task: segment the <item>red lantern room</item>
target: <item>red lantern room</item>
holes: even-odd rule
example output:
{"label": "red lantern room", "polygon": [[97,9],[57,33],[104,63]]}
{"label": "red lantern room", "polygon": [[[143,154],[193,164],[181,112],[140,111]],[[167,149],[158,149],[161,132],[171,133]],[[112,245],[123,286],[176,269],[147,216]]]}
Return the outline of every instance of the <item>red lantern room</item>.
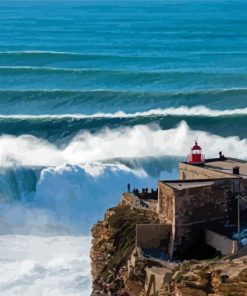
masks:
{"label": "red lantern room", "polygon": [[198,145],[197,141],[195,141],[195,145],[191,148],[191,152],[189,156],[188,154],[187,161],[188,163],[197,164],[203,164],[205,162],[205,158],[203,154],[202,155],[202,150],[200,146]]}

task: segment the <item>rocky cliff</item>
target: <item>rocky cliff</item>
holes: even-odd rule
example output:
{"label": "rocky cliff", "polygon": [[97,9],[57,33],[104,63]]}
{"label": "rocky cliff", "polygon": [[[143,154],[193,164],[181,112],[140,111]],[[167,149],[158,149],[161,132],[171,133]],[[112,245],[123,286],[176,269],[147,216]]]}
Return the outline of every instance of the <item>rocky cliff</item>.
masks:
{"label": "rocky cliff", "polygon": [[135,245],[136,224],[157,223],[157,217],[155,213],[140,211],[137,210],[124,205],[119,205],[119,206],[108,210],[105,214],[104,220],[95,224],[92,230],[92,236],[91,261],[93,281],[93,291],[92,295],[137,295],[143,287],[143,283],[136,281],[129,281],[127,275],[127,261],[134,249]]}
{"label": "rocky cliff", "polygon": [[[163,296],[167,295],[174,296],[185,296],[193,295],[204,296],[208,295],[215,296],[228,296],[232,295],[241,296],[247,295],[247,253],[243,248],[237,258],[225,258],[200,261],[192,260],[174,264],[168,264],[163,266],[158,264],[153,269],[148,262],[135,259],[135,242],[136,224],[157,223],[158,219],[154,212],[147,212],[124,205],[120,205],[107,211],[103,220],[94,225],[92,232],[92,238],[91,261],[93,281],[93,290],[92,295],[120,295],[131,296],[152,295]],[[135,262],[131,265],[133,258]]]}
{"label": "rocky cliff", "polygon": [[169,283],[165,283],[160,291],[159,295],[166,296],[164,295],[184,296],[195,295],[200,296],[204,296],[208,295],[213,296],[242,296],[247,295],[247,257],[245,256],[238,259],[230,260],[232,259],[224,259],[206,262],[205,261],[197,262],[185,262],[179,265],[177,270],[173,275],[172,279]]}

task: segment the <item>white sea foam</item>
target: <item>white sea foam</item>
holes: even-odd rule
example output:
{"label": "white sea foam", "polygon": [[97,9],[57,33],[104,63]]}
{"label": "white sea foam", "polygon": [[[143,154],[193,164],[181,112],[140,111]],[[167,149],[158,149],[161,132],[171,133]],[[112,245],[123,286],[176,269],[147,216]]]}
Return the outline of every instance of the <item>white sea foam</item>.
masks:
{"label": "white sea foam", "polygon": [[[192,131],[184,121],[178,127],[168,130],[162,130],[157,126],[138,126],[113,130],[107,129],[96,134],[84,133],[79,134],[63,149],[42,140],[29,136],[12,137],[4,135],[0,137],[1,188],[9,184],[5,189],[10,196],[10,190],[16,190],[12,197],[21,201],[17,203],[10,203],[5,201],[0,204],[0,251],[1,268],[0,275],[0,294],[7,296],[22,295],[51,296],[88,296],[90,292],[89,253],[89,237],[72,237],[64,236],[77,226],[80,234],[88,233],[88,229],[103,213],[105,209],[117,203],[128,182],[137,187],[145,186],[150,187],[156,185],[156,180],[152,180],[140,171],[134,172],[121,164],[109,165],[98,162],[94,163],[88,162],[118,157],[162,156],[166,155],[185,156],[194,140],[197,136],[208,157],[214,157],[220,149],[227,155],[243,158],[247,158],[247,142],[236,137],[229,137],[225,138],[200,131]],[[25,175],[20,171],[16,174],[10,173],[6,180],[3,170],[15,169],[12,163],[26,165],[38,165],[51,166],[41,169],[41,174],[30,174],[24,170]],[[35,175],[37,179],[35,186],[28,189],[25,184],[35,182]]]}
{"label": "white sea foam", "polygon": [[204,149],[206,157],[215,157],[219,151],[223,150],[226,155],[243,158],[247,158],[247,144],[246,139],[241,140],[237,137],[223,137],[211,134],[201,131],[194,131],[189,128],[187,124],[183,121],[175,128],[167,130],[162,130],[157,126],[147,126],[141,125],[116,129],[104,129],[96,133],[82,132],[72,139],[64,148],[60,148],[46,141],[27,135],[16,137],[6,135],[0,136],[0,164],[3,166],[16,164],[25,165],[56,166],[66,164],[64,163],[79,164],[107,159],[129,157],[127,158],[146,157],[175,156],[181,156],[185,157],[195,138],[199,138],[200,142]]}
{"label": "white sea foam", "polygon": [[[9,168],[1,168],[1,194],[5,193],[14,198],[0,202],[0,259],[1,263],[0,278],[0,295],[11,296],[17,295],[54,296],[90,296],[91,281],[89,261],[90,237],[81,235],[89,232],[90,227],[101,217],[106,209],[117,204],[122,193],[125,189],[128,182],[138,187],[151,185],[150,180],[140,172],[134,172],[121,164],[113,165],[98,163],[91,163],[83,166],[75,165],[67,165],[56,167],[42,168],[40,174],[29,173],[33,168]],[[28,184],[35,182],[35,175],[37,175],[36,184],[28,189],[22,181]]]}
{"label": "white sea foam", "polygon": [[91,281],[89,261],[90,237],[81,234],[88,233],[92,224],[102,217],[106,208],[116,205],[128,182],[137,186],[148,186],[151,181],[138,172],[134,172],[122,165],[111,165],[96,163],[91,163],[84,166],[68,165],[52,168],[43,168],[38,176],[34,189],[30,188],[29,192],[22,182],[24,178],[26,184],[33,183],[36,175],[28,172],[27,168],[16,168],[18,172],[13,168],[1,168],[1,195],[6,189],[6,194],[18,199],[1,201],[0,206],[0,259],[1,263],[0,278],[0,295],[11,296],[17,295],[54,296],[90,296]]}
{"label": "white sea foam", "polygon": [[76,237],[70,236],[65,236],[45,237],[26,235],[21,236],[15,235],[5,235],[0,237],[0,259],[1,263],[0,276],[0,295],[9,296],[23,295],[42,296],[89,296],[91,288],[90,261],[89,254],[91,237],[87,236],[80,236]]}
{"label": "white sea foam", "polygon": [[[57,234],[79,234],[88,232],[91,225],[97,221],[103,214],[106,209],[118,203],[121,193],[126,190],[127,183],[140,188],[146,186],[151,187],[156,186],[157,180],[153,180],[141,171],[134,171],[120,164],[111,165],[96,163],[83,165],[65,165],[40,169],[39,175],[32,173],[33,168],[18,168],[17,171],[13,168],[1,168],[0,184],[1,188],[0,199],[0,235],[12,233],[19,234],[50,235]],[[34,184],[28,187],[25,184]]]}
{"label": "white sea foam", "polygon": [[146,111],[140,112],[128,113],[120,111],[113,113],[106,113],[84,114],[58,114],[60,115],[55,114],[31,115],[26,114],[6,115],[0,114],[0,118],[33,119],[50,119],[73,118],[77,119],[98,118],[132,118],[139,117],[162,116],[184,116],[215,117],[225,116],[240,115],[247,115],[247,108],[239,108],[235,109],[223,110],[211,109],[204,106],[196,106],[192,107],[183,106],[175,108],[175,107],[163,109],[157,108],[159,109],[153,109]]}

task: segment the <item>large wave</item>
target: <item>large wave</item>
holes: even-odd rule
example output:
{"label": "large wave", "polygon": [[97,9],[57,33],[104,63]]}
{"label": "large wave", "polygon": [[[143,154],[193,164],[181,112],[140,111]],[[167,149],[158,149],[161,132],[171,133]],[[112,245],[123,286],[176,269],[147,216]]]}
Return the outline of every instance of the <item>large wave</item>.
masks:
{"label": "large wave", "polygon": [[119,200],[121,194],[126,188],[127,183],[131,183],[132,187],[156,187],[158,178],[175,178],[178,159],[185,159],[190,146],[195,138],[199,138],[201,144],[207,157],[216,157],[219,151],[223,149],[224,155],[234,157],[247,158],[247,143],[246,139],[241,140],[237,137],[221,137],[204,132],[191,130],[186,123],[182,122],[178,127],[168,130],[162,130],[157,126],[137,126],[129,128],[113,129],[105,129],[98,133],[82,132],[75,137],[63,148],[29,135],[17,137],[4,135],[0,137],[0,161],[1,167],[0,182],[1,188],[0,195],[1,199],[0,212],[1,221],[0,234],[14,233],[25,234],[29,233],[38,234],[50,234],[87,233],[90,225],[96,221],[109,206],[114,206]]}
{"label": "large wave", "polygon": [[197,106],[193,107],[183,106],[182,107],[162,108],[130,113],[123,111],[104,113],[105,112],[86,114],[88,113],[80,114],[76,113],[64,114],[42,114],[38,115],[26,114],[11,114],[13,115],[0,114],[0,134],[6,134],[16,136],[28,134],[47,140],[51,143],[63,146],[67,144],[79,133],[86,130],[90,133],[99,133],[103,128],[116,129],[127,127],[131,128],[138,125],[159,125],[162,130],[167,130],[173,128],[185,119],[187,123],[193,130],[201,130],[216,134],[223,137],[231,136],[235,135],[241,138],[246,138],[247,108],[227,109],[223,110],[217,109],[211,109],[204,106]]}
{"label": "large wave", "polygon": [[125,191],[128,183],[139,188],[149,186],[156,187],[157,180],[149,177],[141,170],[130,169],[123,165],[116,164],[90,163],[85,165],[63,165],[55,167],[37,168],[39,167],[2,167],[0,179],[1,186],[0,199],[0,234],[31,234],[42,235],[75,234],[88,233],[91,225],[97,221],[103,214],[106,209],[117,204],[123,191]]}
{"label": "large wave", "polygon": [[30,135],[24,135],[17,137],[5,135],[0,137],[0,162],[2,166],[16,163],[24,165],[57,166],[65,163],[80,164],[92,161],[96,161],[117,158],[133,158],[138,157],[185,156],[189,148],[197,136],[200,140],[201,144],[205,148],[207,157],[215,157],[218,151],[224,149],[225,155],[237,156],[243,158],[247,158],[247,146],[246,139],[241,140],[237,137],[224,137],[208,134],[207,132],[191,130],[185,122],[182,122],[175,128],[164,130],[155,125],[152,126],[140,125],[115,129],[106,128],[95,133],[81,132],[63,147],[58,147],[53,144]]}
{"label": "large wave", "polygon": [[[175,128],[164,131],[157,126],[145,126],[141,125],[129,128],[111,129],[105,129],[97,133],[82,132],[75,137],[64,147],[59,147],[44,140],[28,135],[17,137],[4,135],[0,137],[0,156],[1,172],[0,176],[1,216],[0,233],[70,233],[70,231],[88,231],[88,227],[101,215],[107,207],[116,204],[121,194],[126,188],[127,183],[137,187],[156,187],[158,178],[175,178],[178,159],[184,160],[195,138],[199,138],[201,144],[207,157],[217,157],[219,150],[229,157],[247,158],[247,143],[246,139],[241,140],[237,137],[221,137],[201,131],[192,130],[183,122]],[[39,217],[38,221],[33,217]]]}

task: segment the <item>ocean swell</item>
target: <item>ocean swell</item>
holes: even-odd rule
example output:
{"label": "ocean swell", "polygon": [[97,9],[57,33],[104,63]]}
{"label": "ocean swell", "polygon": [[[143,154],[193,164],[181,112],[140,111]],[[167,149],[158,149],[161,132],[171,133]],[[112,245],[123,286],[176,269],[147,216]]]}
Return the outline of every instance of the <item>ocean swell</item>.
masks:
{"label": "ocean swell", "polygon": [[34,90],[0,90],[1,114],[6,115],[28,114],[32,115],[49,114],[71,114],[82,113],[88,115],[98,113],[115,113],[121,110],[126,113],[145,112],[149,110],[176,108],[183,106],[190,108],[198,106],[203,106],[213,110],[232,110],[242,108],[246,108],[246,102],[245,98],[247,94],[247,88],[232,88],[204,89],[181,91],[157,91],[151,92],[127,90],[102,90],[93,88],[89,90],[82,89],[76,90],[56,89],[44,90],[40,89]]}
{"label": "ocean swell", "polygon": [[228,110],[218,110],[210,109],[204,106],[196,106],[192,107],[183,106],[175,108],[173,107],[165,109],[154,109],[146,111],[141,112],[127,113],[123,111],[119,111],[114,113],[106,113],[84,114],[48,114],[32,115],[24,114],[8,115],[0,114],[0,120],[5,118],[14,119],[63,119],[63,118],[67,119],[71,118],[72,119],[109,118],[126,118],[147,117],[154,116],[158,117],[171,116],[190,116],[199,117],[197,116],[210,117],[230,116],[235,115],[247,115],[247,108],[240,108]]}

